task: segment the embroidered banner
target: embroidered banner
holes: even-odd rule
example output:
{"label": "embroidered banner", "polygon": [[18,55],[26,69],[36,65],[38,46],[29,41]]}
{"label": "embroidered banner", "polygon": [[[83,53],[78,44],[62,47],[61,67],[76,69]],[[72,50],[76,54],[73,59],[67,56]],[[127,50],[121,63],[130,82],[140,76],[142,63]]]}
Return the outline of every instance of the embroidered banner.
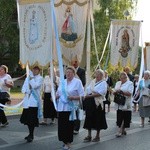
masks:
{"label": "embroidered banner", "polygon": [[50,62],[50,53],[52,42],[52,30],[51,11],[50,0],[40,0],[32,0],[33,3],[28,4],[27,2],[30,2],[27,0],[21,0],[17,3],[19,4],[21,3],[18,8],[19,23],[20,31],[20,63],[25,66],[28,62],[30,66],[37,65],[42,66],[40,67],[48,66]]}
{"label": "embroidered banner", "polygon": [[76,59],[81,63],[83,51],[85,38],[86,25],[87,15],[88,5],[87,1],[83,0],[75,0],[69,1],[71,0],[65,0],[61,1],[59,0],[55,0],[55,7],[57,19],[58,29],[60,41],[61,43],[63,60],[66,65],[70,64],[71,60]]}
{"label": "embroidered banner", "polygon": [[28,4],[39,3],[43,3],[50,2],[50,0],[18,0],[19,4],[22,5]]}
{"label": "embroidered banner", "polygon": [[141,22],[139,21],[120,20],[119,20],[114,20],[111,22],[111,26],[110,43],[111,48],[110,59],[110,63],[113,67],[117,67],[118,65],[119,64],[124,67],[128,65],[129,66],[133,68],[136,68],[138,60],[139,39],[140,32],[140,28]]}
{"label": "embroidered banner", "polygon": [[145,55],[144,59],[145,57],[145,66],[147,70],[150,70],[150,62],[149,64],[150,56],[150,42],[149,45],[146,46]]}

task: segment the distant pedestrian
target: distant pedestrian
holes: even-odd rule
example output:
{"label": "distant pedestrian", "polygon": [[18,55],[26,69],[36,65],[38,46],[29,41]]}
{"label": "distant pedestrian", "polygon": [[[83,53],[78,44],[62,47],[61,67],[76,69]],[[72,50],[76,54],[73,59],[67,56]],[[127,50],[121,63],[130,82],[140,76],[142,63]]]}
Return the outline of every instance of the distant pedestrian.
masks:
{"label": "distant pedestrian", "polygon": [[[54,76],[54,78],[51,82],[50,72],[50,68],[48,68],[47,73],[47,74],[44,79],[43,84],[43,118],[44,116],[42,123],[41,121],[40,125],[47,125],[48,123],[47,121],[49,117],[51,120],[50,124],[54,124],[55,122],[55,118],[57,118],[57,114],[55,109],[51,95],[52,81],[53,83],[55,79],[56,80]],[[55,83],[54,85],[56,86]]]}
{"label": "distant pedestrian", "polygon": [[130,68],[128,66],[124,68],[123,71],[126,72],[127,76],[128,76],[129,80],[133,82],[134,81],[134,77],[131,73]]}
{"label": "distant pedestrian", "polygon": [[150,106],[148,105],[149,106],[144,106],[143,103],[144,99],[147,98],[150,100],[149,95],[150,97],[150,94],[146,96],[146,95],[143,94],[143,91],[147,89],[149,89],[150,92],[150,71],[148,70],[147,69],[144,73],[144,76],[142,80],[141,79],[139,83],[139,87],[138,91],[140,96],[139,101],[139,114],[141,118],[141,125],[139,126],[144,127],[145,122],[145,118],[147,117],[150,118]]}
{"label": "distant pedestrian", "polygon": [[107,112],[110,112],[110,106],[111,102],[110,98],[111,90],[110,89],[113,85],[112,78],[109,76],[107,71],[105,69],[105,79],[107,83],[107,92],[105,98],[107,99],[103,102],[104,104],[104,110],[106,111],[105,107],[107,103],[108,107]]}
{"label": "distant pedestrian", "polygon": [[133,86],[134,84],[133,97],[134,110],[135,112],[139,109],[137,108],[138,106],[138,102],[137,102],[139,98],[139,92],[137,91],[137,87],[139,80],[139,75],[136,74],[134,77]]}

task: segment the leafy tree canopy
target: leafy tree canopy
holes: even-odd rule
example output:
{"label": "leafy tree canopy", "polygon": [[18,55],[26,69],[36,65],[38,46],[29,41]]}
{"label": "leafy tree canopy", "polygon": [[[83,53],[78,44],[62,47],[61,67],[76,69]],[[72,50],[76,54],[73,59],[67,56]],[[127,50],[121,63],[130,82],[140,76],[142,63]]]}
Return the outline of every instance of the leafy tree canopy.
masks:
{"label": "leafy tree canopy", "polygon": [[[128,19],[132,19],[132,17],[135,12],[136,4],[137,4],[136,0],[97,0],[97,2],[99,6],[99,10],[96,10],[94,13],[94,19],[96,35],[97,44],[99,55],[99,59],[101,55],[103,50],[103,49],[107,36],[109,29],[111,21],[111,20],[116,19],[123,19],[121,20]],[[94,48],[94,45],[92,45],[93,49],[92,47],[91,58],[91,65],[92,65],[94,69],[97,64],[96,55]],[[103,69],[106,65],[108,70],[108,67],[106,63],[108,52],[109,48],[107,47],[104,57],[100,65],[102,68]],[[128,13],[129,11],[129,15],[127,18],[126,13]]]}
{"label": "leafy tree canopy", "polygon": [[9,2],[5,0],[0,0],[0,59],[0,64],[4,64],[8,66],[9,68],[9,72],[14,72],[14,68],[17,68],[18,64],[19,56],[19,47],[18,49],[19,41],[19,35],[17,21],[17,14],[16,1],[14,0],[9,0]]}

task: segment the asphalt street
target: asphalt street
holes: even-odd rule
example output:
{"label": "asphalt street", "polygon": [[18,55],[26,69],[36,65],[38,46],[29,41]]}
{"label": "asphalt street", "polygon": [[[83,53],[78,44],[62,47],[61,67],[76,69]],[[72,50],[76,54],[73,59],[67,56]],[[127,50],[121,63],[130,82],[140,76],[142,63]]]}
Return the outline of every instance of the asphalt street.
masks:
{"label": "asphalt street", "polygon": [[[112,105],[110,113],[106,113],[106,116],[108,125],[108,129],[106,130],[102,130],[101,133],[101,137],[100,142],[94,143],[95,142],[84,143],[83,140],[86,135],[87,135],[87,131],[82,128],[83,124],[83,120],[82,123],[81,128],[79,134],[74,136],[74,141],[72,144],[72,150],[96,150],[100,149],[105,150],[146,150],[150,149],[150,125],[148,122],[148,117],[145,121],[145,127],[143,128],[140,127],[140,120],[139,113],[137,112],[133,112],[132,115],[132,121],[131,126],[127,131],[127,135],[116,139],[115,135],[117,131],[116,122],[116,112]],[[62,144],[58,139],[57,134],[57,123],[52,125],[43,126],[39,126],[39,127],[35,129],[35,137],[33,142],[31,143],[27,143],[24,139],[24,137],[28,135],[28,131],[27,126],[22,125],[19,121],[20,116],[18,115],[16,116],[8,116],[9,125],[6,127],[0,127],[0,150],[54,150],[61,150]],[[95,131],[93,131],[93,136],[94,138]]]}

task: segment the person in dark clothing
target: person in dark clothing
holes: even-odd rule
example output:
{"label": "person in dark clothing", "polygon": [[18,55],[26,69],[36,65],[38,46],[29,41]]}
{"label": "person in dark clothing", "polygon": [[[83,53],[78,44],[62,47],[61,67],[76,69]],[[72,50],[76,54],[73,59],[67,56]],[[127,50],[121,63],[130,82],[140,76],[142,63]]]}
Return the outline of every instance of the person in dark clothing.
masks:
{"label": "person in dark clothing", "polygon": [[134,111],[135,111],[139,110],[137,108],[138,103],[137,102],[139,98],[139,94],[136,90],[139,79],[139,75],[135,75],[134,77],[133,86],[134,86],[133,93],[133,101],[134,107]]}
{"label": "person in dark clothing", "polygon": [[112,78],[109,76],[108,77],[108,73],[109,72],[105,71],[105,79],[107,83],[107,92],[105,98],[107,99],[103,102],[104,106],[104,111],[105,109],[105,105],[107,104],[108,105],[108,109],[107,112],[110,112],[110,105],[111,103],[109,97],[110,91],[110,87],[113,86]]}
{"label": "person in dark clothing", "polygon": [[133,82],[134,81],[134,77],[130,72],[130,68],[129,67],[125,67],[124,69],[124,73],[125,71],[127,75],[129,79],[129,80]]}
{"label": "person in dark clothing", "polygon": [[79,68],[79,64],[78,60],[73,60],[72,62],[72,66],[76,69],[76,73],[79,78],[81,81],[83,86],[85,86],[86,82],[85,73],[85,69],[84,69],[80,67]]}
{"label": "person in dark clothing", "polygon": [[[44,116],[42,123],[41,121],[40,125],[48,125],[48,118],[52,119],[51,120],[51,123],[49,124],[55,124],[55,118],[57,118],[57,114],[55,109],[51,95],[52,86],[50,74],[50,68],[48,68],[47,73],[48,74],[44,77],[43,84],[43,118]],[[55,75],[53,78],[53,81],[55,81]],[[54,83],[54,87],[55,89],[55,85]]]}

